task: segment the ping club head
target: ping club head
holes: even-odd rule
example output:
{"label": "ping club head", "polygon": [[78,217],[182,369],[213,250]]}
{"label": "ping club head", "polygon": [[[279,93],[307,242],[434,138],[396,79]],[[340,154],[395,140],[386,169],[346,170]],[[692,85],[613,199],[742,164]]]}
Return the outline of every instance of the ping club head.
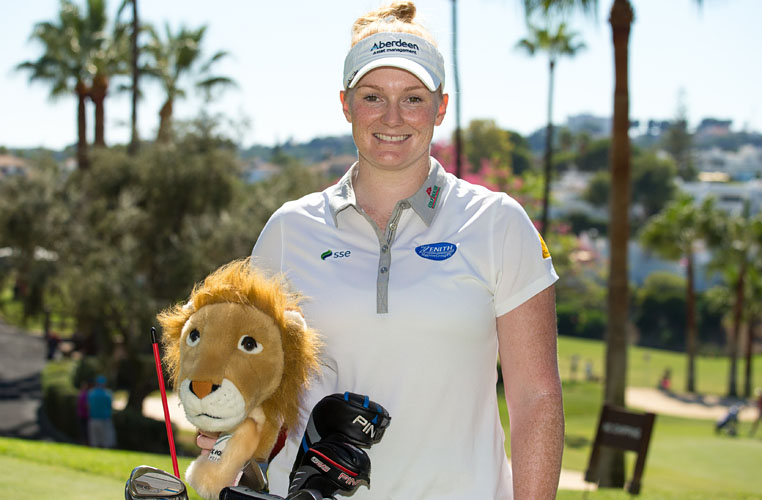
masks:
{"label": "ping club head", "polygon": [[188,497],[185,485],[178,478],[167,472],[150,466],[142,465],[134,468],[125,486],[125,500],[188,500]]}

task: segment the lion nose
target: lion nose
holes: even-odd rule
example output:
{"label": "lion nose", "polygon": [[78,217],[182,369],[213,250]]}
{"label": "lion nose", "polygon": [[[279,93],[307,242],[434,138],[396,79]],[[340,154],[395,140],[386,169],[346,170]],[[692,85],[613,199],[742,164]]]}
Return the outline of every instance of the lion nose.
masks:
{"label": "lion nose", "polygon": [[196,395],[200,399],[202,399],[211,393],[217,390],[220,386],[211,382],[203,381],[191,381],[190,388],[191,392]]}

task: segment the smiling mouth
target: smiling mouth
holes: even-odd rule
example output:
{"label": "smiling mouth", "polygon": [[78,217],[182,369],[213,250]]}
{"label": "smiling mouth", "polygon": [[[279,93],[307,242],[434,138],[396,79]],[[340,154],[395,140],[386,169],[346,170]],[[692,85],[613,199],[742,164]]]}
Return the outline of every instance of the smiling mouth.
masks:
{"label": "smiling mouth", "polygon": [[202,414],[198,414],[197,417],[200,416],[205,416],[214,419],[222,419],[222,417],[214,416],[215,415],[210,415],[206,413],[200,413]]}
{"label": "smiling mouth", "polygon": [[374,133],[374,137],[380,140],[387,142],[400,142],[404,141],[410,137],[410,135],[395,135],[395,136],[378,133]]}

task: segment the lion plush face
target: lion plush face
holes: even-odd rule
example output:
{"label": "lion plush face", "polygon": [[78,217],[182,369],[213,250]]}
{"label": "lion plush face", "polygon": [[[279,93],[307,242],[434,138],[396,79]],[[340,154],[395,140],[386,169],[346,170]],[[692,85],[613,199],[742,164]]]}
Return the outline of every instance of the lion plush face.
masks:
{"label": "lion plush face", "polygon": [[251,306],[234,303],[219,303],[207,305],[193,313],[183,327],[180,340],[179,395],[189,421],[199,428],[210,431],[225,431],[235,427],[273,393],[280,383],[284,366],[284,356],[280,330],[271,317]]}
{"label": "lion plush face", "polygon": [[248,416],[259,422],[263,418],[277,428],[294,426],[298,418],[299,396],[317,372],[320,341],[315,331],[308,327],[300,313],[298,296],[289,292],[280,278],[267,276],[252,266],[250,259],[242,259],[222,266],[196,285],[186,305],[176,304],[159,314],[158,319],[163,329],[164,361],[189,421],[203,430],[219,432],[230,430]]}

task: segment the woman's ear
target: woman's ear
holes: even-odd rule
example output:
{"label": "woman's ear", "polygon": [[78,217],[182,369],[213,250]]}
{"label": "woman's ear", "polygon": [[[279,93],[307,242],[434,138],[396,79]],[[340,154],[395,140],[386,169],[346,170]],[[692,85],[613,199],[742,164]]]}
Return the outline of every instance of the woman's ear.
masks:
{"label": "woman's ear", "polygon": [[350,123],[352,123],[351,114],[349,103],[350,98],[347,93],[347,92],[342,90],[340,93],[340,99],[342,106],[342,110],[346,119]]}
{"label": "woman's ear", "polygon": [[449,100],[449,94],[443,94],[437,111],[437,117],[436,115],[435,125],[441,125],[444,119],[446,113],[447,107]]}

